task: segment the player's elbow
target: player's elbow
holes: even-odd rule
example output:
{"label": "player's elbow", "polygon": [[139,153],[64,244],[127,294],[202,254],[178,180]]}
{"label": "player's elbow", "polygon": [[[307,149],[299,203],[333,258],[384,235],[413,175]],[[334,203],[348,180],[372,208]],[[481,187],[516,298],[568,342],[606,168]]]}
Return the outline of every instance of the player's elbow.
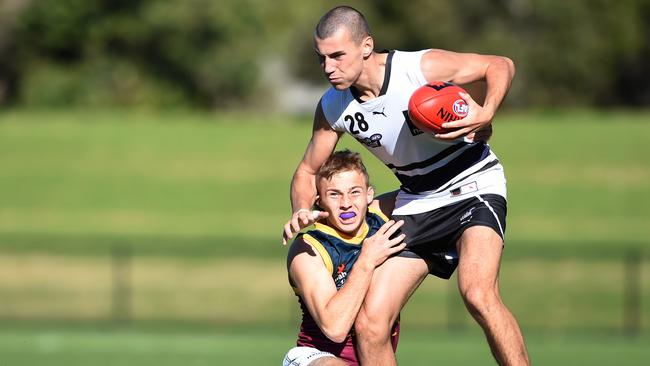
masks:
{"label": "player's elbow", "polygon": [[513,78],[515,74],[516,70],[515,64],[514,64],[513,60],[507,57],[501,56],[501,61],[504,65],[504,66],[511,78]]}
{"label": "player's elbow", "polygon": [[344,327],[333,325],[329,326],[322,326],[321,329],[328,338],[335,343],[341,343],[345,341],[349,333],[349,329],[344,329]]}
{"label": "player's elbow", "polygon": [[298,166],[294,174],[294,176],[302,178],[303,177],[311,178],[312,177],[316,174],[316,170],[308,164],[303,162],[301,162]]}
{"label": "player's elbow", "polygon": [[294,174],[292,181],[293,184],[299,184],[297,185],[307,184],[311,183],[314,179],[316,172],[314,168],[303,162],[301,162],[298,166]]}
{"label": "player's elbow", "polygon": [[346,339],[347,335],[347,331],[346,333],[338,332],[334,332],[336,333],[326,334],[329,339],[335,343],[343,343]]}
{"label": "player's elbow", "polygon": [[292,193],[308,191],[313,185],[315,173],[313,172],[303,164],[300,164],[294,173],[291,183],[291,189]]}

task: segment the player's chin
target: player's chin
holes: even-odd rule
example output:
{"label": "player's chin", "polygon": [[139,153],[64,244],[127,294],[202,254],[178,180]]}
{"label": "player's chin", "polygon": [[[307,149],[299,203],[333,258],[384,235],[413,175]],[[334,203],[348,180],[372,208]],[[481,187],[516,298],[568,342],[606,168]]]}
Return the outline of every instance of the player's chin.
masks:
{"label": "player's chin", "polygon": [[353,84],[339,79],[334,79],[336,80],[329,80],[331,86],[340,91],[348,89],[348,88]]}
{"label": "player's chin", "polygon": [[337,223],[340,231],[344,232],[348,234],[352,233],[356,231],[360,225],[360,222],[357,215],[354,218],[348,219],[337,218]]}
{"label": "player's chin", "polygon": [[359,226],[357,225],[340,225],[338,228],[339,231],[346,234],[346,235],[353,236],[354,236],[355,233]]}

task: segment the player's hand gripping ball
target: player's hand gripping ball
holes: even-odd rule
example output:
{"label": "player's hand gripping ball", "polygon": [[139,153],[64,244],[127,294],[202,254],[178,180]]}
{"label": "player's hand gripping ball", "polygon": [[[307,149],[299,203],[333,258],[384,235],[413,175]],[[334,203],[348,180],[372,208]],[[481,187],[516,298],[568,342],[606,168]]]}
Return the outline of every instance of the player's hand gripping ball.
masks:
{"label": "player's hand gripping ball", "polygon": [[435,82],[420,87],[413,93],[409,100],[408,109],[409,116],[416,126],[424,131],[436,134],[448,133],[452,130],[442,128],[443,123],[455,121],[464,118],[469,113],[469,107],[467,103],[459,94],[459,92],[466,92],[463,88],[447,82]]}

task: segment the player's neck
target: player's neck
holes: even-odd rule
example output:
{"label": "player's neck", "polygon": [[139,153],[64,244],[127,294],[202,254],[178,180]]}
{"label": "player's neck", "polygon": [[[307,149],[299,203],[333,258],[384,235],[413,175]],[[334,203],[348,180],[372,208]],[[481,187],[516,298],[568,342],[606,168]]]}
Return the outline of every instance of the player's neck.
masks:
{"label": "player's neck", "polygon": [[363,71],[353,86],[358,92],[360,99],[365,101],[377,98],[380,94],[382,86],[384,82],[386,63],[388,53],[379,53],[373,52],[364,62]]}

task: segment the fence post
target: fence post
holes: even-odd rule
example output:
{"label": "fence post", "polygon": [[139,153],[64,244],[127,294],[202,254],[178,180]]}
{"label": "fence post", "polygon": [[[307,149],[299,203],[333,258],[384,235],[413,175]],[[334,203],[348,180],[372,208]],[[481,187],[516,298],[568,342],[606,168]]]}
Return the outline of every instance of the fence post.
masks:
{"label": "fence post", "polygon": [[638,249],[634,249],[628,251],[624,259],[625,280],[624,287],[624,296],[623,329],[624,333],[629,336],[636,336],[640,333],[641,321],[641,254]]}
{"label": "fence post", "polygon": [[115,323],[121,323],[128,322],[131,318],[131,298],[132,294],[131,287],[131,264],[132,250],[130,246],[126,245],[113,245],[111,253],[112,291],[112,321]]}

